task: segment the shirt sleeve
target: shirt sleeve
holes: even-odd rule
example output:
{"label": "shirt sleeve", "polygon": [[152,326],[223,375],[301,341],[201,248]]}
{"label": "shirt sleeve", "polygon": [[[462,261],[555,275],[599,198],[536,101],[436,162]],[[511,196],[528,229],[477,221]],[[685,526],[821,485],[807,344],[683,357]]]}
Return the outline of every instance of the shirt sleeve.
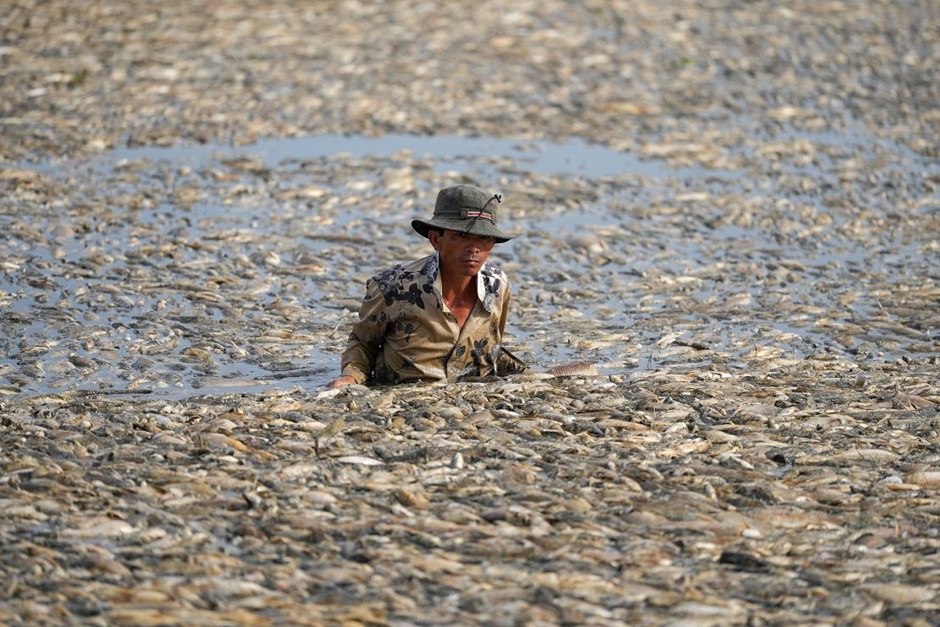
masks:
{"label": "shirt sleeve", "polygon": [[504,333],[509,315],[510,304],[512,299],[511,286],[507,278],[505,278],[505,291],[501,300],[501,308],[500,317],[498,325],[500,342]]}
{"label": "shirt sleeve", "polygon": [[366,293],[359,308],[359,320],[354,324],[341,360],[342,375],[351,376],[360,384],[365,383],[371,376],[375,367],[376,358],[386,332],[388,320],[385,297],[376,281],[370,279],[366,286]]}
{"label": "shirt sleeve", "polygon": [[503,347],[503,335],[506,330],[506,322],[509,318],[509,307],[512,300],[512,288],[507,277],[504,274],[502,278],[504,286],[500,304],[499,318],[496,325],[499,330],[498,343],[498,350],[495,356],[495,374],[514,374],[527,371],[529,367],[526,363],[511,353]]}
{"label": "shirt sleeve", "polygon": [[523,361],[502,347],[502,339],[509,314],[511,298],[511,288],[508,279],[506,279],[506,289],[502,299],[500,319],[498,325],[499,330],[500,348],[499,353],[496,358],[496,372],[505,374],[520,373],[528,369],[528,365]]}

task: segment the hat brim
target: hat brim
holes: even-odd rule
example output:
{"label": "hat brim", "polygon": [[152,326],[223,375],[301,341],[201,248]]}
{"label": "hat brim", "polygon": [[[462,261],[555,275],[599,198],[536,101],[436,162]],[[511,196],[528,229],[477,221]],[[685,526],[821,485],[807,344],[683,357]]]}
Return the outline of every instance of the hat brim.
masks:
{"label": "hat brim", "polygon": [[501,231],[491,222],[485,219],[469,220],[470,224],[468,229],[468,220],[464,219],[454,220],[443,218],[435,218],[431,220],[414,219],[411,224],[415,231],[427,239],[430,229],[441,229],[493,238],[495,243],[505,243],[514,237]]}

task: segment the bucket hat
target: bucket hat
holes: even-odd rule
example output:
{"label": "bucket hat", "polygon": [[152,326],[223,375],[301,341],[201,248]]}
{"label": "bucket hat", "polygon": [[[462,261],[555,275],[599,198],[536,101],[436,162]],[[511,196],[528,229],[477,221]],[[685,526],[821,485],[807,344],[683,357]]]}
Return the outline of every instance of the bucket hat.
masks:
{"label": "bucket hat", "polygon": [[492,237],[496,243],[503,243],[515,237],[502,232],[497,226],[497,208],[502,198],[497,194],[491,194],[478,187],[470,185],[457,185],[440,190],[437,197],[433,217],[429,220],[414,219],[411,224],[415,231],[425,237],[432,228],[455,231],[475,235]]}

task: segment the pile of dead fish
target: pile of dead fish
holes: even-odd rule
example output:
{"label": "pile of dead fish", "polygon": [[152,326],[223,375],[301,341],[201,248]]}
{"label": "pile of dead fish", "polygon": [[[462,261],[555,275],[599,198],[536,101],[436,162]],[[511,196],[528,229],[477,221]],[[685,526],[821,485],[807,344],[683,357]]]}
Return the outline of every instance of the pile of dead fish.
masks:
{"label": "pile of dead fish", "polygon": [[233,394],[167,402],[68,394],[3,405],[0,525],[7,548],[2,566],[8,588],[0,614],[6,623],[160,624],[399,623],[430,621],[437,623],[573,623],[794,624],[880,620],[917,624],[918,617],[937,617],[937,518],[940,514],[939,391],[931,369],[890,366],[869,370],[825,360],[809,360],[798,366],[730,375],[714,369],[563,378],[529,374],[502,381],[313,392],[297,389],[257,395]]}
{"label": "pile of dead fish", "polygon": [[[940,14],[933,2],[534,2],[497,3],[220,1],[95,4],[15,0],[0,16],[0,576],[0,623],[14,625],[520,624],[655,625],[928,625],[940,622],[940,206],[938,199]],[[500,226],[520,236],[491,254],[511,276],[514,294],[507,342],[533,369],[503,379],[327,391],[367,277],[386,266],[430,252],[409,221],[430,215],[438,188],[464,181],[503,193]],[[457,145],[447,160],[408,146],[380,150],[270,155],[262,149],[343,136],[439,136]],[[577,159],[571,137],[632,159],[633,170],[593,172],[590,164],[545,171],[524,154],[555,153]],[[462,152],[470,136],[518,141],[514,154]]]}

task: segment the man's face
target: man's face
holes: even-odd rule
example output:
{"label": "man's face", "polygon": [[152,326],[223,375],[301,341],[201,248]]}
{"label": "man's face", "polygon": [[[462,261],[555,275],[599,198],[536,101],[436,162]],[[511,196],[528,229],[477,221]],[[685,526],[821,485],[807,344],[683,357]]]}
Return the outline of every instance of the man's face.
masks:
{"label": "man's face", "polygon": [[440,260],[442,271],[448,274],[455,274],[463,276],[473,276],[477,274],[487,258],[495,243],[493,238],[489,236],[481,236],[446,230],[442,234],[432,229],[428,234],[428,238],[435,250],[439,251]]}

